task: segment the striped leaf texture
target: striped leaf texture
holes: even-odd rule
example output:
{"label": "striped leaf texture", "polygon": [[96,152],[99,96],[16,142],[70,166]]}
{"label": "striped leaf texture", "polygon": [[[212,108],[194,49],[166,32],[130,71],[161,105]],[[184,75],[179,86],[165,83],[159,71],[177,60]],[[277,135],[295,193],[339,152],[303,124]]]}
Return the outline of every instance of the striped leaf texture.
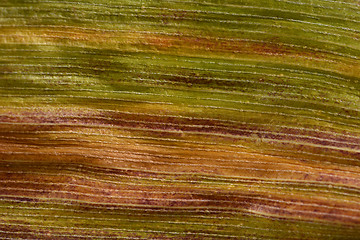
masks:
{"label": "striped leaf texture", "polygon": [[0,239],[283,239],[360,239],[360,0],[63,0],[0,0]]}

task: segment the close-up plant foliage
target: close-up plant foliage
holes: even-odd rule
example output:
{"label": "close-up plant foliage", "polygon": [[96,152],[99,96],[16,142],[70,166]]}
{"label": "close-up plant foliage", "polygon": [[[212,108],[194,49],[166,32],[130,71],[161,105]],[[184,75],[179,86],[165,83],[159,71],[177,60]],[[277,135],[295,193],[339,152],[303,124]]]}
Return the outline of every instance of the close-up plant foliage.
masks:
{"label": "close-up plant foliage", "polygon": [[278,239],[360,239],[360,0],[72,0],[1,0],[0,5],[0,239]]}

